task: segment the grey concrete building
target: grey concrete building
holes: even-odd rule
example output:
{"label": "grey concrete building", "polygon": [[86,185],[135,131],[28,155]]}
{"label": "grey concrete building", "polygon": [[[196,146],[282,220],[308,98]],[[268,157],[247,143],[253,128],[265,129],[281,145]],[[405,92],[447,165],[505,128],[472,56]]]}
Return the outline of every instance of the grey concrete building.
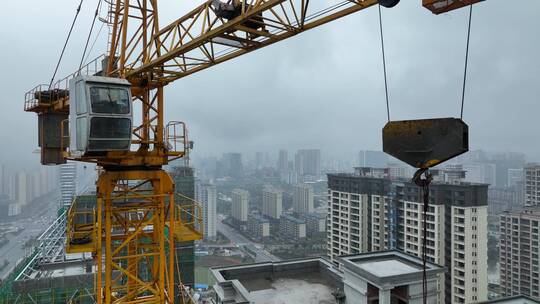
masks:
{"label": "grey concrete building", "polygon": [[313,213],[310,213],[300,216],[301,220],[302,218],[306,223],[306,232],[307,236],[312,236],[325,235],[326,231],[326,216],[325,214]]}
{"label": "grey concrete building", "polygon": [[[422,256],[423,225],[423,203],[421,190],[409,180],[392,179],[387,175],[380,173],[385,171],[362,168],[357,170],[355,174],[328,174],[328,201],[327,254],[331,261],[338,265],[340,255],[391,249],[398,249],[416,256]],[[443,303],[469,303],[487,300],[487,185],[465,183],[459,180],[464,175],[453,170],[447,173],[440,172],[431,187],[431,202],[427,214],[427,255],[430,262],[445,266],[449,269],[441,281],[441,289],[445,290]]]}
{"label": "grey concrete building", "polygon": [[197,193],[196,200],[202,204],[203,220],[204,230],[203,228],[204,236],[204,240],[214,240],[217,235],[216,222],[217,224],[217,191],[216,186],[211,184],[205,183],[197,184]]}
{"label": "grey concrete building", "polygon": [[500,217],[500,251],[499,255],[500,269],[500,283],[502,294],[506,296],[526,295],[540,301],[540,263],[539,259],[540,251],[540,236],[539,232],[540,226],[540,207],[529,207],[522,211],[504,212]]}
{"label": "grey concrete building", "polygon": [[298,176],[309,176],[317,178],[321,175],[321,151],[318,149],[302,149],[298,150],[295,156],[295,168]]}
{"label": "grey concrete building", "polygon": [[232,216],[235,223],[240,224],[245,224],[247,221],[249,206],[248,199],[249,201],[249,192],[245,190],[241,189],[234,189],[231,194],[232,198]]}
{"label": "grey concrete building", "polygon": [[536,206],[540,205],[540,164],[536,163],[527,164],[524,169],[524,206]]}
{"label": "grey concrete building", "polygon": [[314,208],[314,200],[313,187],[309,184],[303,183],[295,186],[293,196],[293,209],[296,214],[304,214],[313,212]]}
{"label": "grey concrete building", "polygon": [[247,230],[248,234],[253,238],[257,240],[264,240],[270,236],[270,224],[269,220],[257,214],[250,214],[248,217]]}
{"label": "grey concrete building", "polygon": [[277,189],[270,185],[266,185],[263,189],[262,194],[262,214],[270,218],[275,219],[279,219],[282,213],[282,200],[283,194],[281,190]]}
{"label": "grey concrete building", "polygon": [[280,219],[280,235],[285,238],[292,239],[301,239],[306,237],[306,224],[305,220],[297,218],[291,215],[283,214]]}

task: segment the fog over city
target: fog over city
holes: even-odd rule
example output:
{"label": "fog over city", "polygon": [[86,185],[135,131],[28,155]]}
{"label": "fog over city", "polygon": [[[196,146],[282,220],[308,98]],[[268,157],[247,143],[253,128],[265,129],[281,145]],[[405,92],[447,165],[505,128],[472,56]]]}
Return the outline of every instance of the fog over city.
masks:
{"label": "fog over city", "polygon": [[[291,39],[185,78],[166,88],[166,120],[182,120],[188,123],[191,138],[195,143],[194,156],[219,156],[222,152],[235,151],[252,154],[256,151],[276,151],[280,149],[321,148],[325,157],[352,156],[359,149],[381,150],[381,129],[386,121],[382,64],[377,9],[371,8]],[[524,152],[529,160],[539,160],[540,148],[536,124],[540,110],[540,67],[539,2],[534,0],[507,1],[492,0],[474,7],[464,120],[470,125],[470,149]],[[401,119],[458,116],[461,96],[468,10],[459,10],[439,17],[419,8],[419,1],[401,1],[396,9],[383,9],[384,30],[387,58],[391,119]],[[24,92],[38,83],[48,83],[63,44],[78,1],[58,0],[53,3],[42,1],[9,1],[1,5],[5,15],[0,21],[1,55],[4,59],[0,84],[1,92],[0,103],[5,109],[0,112],[2,147],[0,161],[11,167],[37,167],[38,157],[32,153],[37,147],[37,121],[35,114],[22,111]],[[82,11],[56,78],[70,74],[78,65],[95,6],[94,2],[84,2]],[[165,24],[202,1],[185,1],[181,4],[161,1],[160,23]],[[89,58],[103,54],[107,34],[104,28]]]}
{"label": "fog over city", "polygon": [[[540,291],[540,0],[464,0],[179,0],[69,0],[39,1],[3,1],[0,22],[0,106],[0,303],[233,303],[274,304],[415,303],[539,303]],[[382,129],[388,121],[438,118],[463,118],[394,123],[385,129],[383,153]]]}

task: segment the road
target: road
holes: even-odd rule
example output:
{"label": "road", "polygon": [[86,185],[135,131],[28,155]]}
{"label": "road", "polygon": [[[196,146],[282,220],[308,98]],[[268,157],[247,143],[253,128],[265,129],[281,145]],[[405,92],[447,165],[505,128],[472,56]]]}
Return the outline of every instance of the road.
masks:
{"label": "road", "polygon": [[230,241],[239,246],[246,246],[251,250],[256,253],[255,262],[267,262],[271,261],[273,262],[280,261],[280,258],[276,257],[267,251],[263,249],[261,245],[254,242],[245,237],[231,227],[222,223],[219,219],[217,225],[217,230],[228,238]]}
{"label": "road", "polygon": [[17,235],[10,234],[6,235],[6,238],[9,242],[0,248],[0,260],[6,259],[10,264],[0,272],[0,279],[5,279],[18,262],[28,254],[31,253],[31,248],[27,249],[23,248],[24,243],[29,239],[33,237],[37,237],[56,219],[58,206],[58,198],[51,199],[48,197],[50,201],[44,204],[40,210],[43,210],[29,218],[21,219],[11,222],[10,224],[17,227],[21,227],[26,228]]}

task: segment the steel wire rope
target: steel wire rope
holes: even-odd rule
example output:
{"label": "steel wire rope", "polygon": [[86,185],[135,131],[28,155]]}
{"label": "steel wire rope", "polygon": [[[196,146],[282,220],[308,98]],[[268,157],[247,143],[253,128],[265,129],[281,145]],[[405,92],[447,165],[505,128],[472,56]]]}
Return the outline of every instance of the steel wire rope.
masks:
{"label": "steel wire rope", "polygon": [[85,59],[86,54],[93,30],[95,23],[96,20],[99,13],[100,8],[102,1],[103,0],[99,0],[96,8],[95,13],[93,18],[88,36],[86,40],[85,46],[81,59],[78,71],[78,74],[80,74],[83,63]]}
{"label": "steel wire rope", "polygon": [[385,95],[386,103],[387,117],[388,123],[390,120],[390,115],[389,100],[388,87],[387,74],[386,61],[385,52],[384,39],[383,26],[381,10],[381,6],[382,5],[378,4],[378,8],[379,24],[380,31],[381,49],[382,55],[383,71],[384,75]]}
{"label": "steel wire rope", "polygon": [[56,77],[57,72],[61,62],[64,54],[71,35],[77,19],[81,9],[84,0],[80,0],[80,2],[76,10],[76,12],[69,31],[65,42],[59,58],[49,85],[49,89],[51,88],[55,77]]}
{"label": "steel wire rope", "polygon": [[471,2],[469,11],[468,28],[466,46],[465,62],[464,71],[463,83],[462,92],[461,109],[460,118],[463,119],[465,96],[467,78],[468,64],[469,53],[470,39],[471,33],[472,13],[473,5]]}

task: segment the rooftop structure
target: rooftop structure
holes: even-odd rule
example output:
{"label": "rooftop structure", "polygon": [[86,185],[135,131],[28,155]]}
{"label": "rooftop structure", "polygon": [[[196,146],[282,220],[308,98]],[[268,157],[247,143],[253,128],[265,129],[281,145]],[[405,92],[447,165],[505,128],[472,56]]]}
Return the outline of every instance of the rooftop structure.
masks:
{"label": "rooftop structure", "polygon": [[[295,303],[315,304],[324,303],[333,303],[362,304],[377,300],[381,303],[391,303],[384,300],[398,299],[404,303],[421,303],[421,289],[417,285],[421,286],[422,268],[422,263],[420,259],[397,251],[388,251],[375,253],[352,255],[343,257],[344,263],[343,271],[337,269],[328,260],[321,258],[309,258],[294,260],[212,268],[211,272],[216,282],[214,286],[217,296],[217,303],[241,304],[246,303],[260,304]],[[440,292],[437,288],[437,281],[444,268],[439,266],[428,262],[428,286],[430,299],[436,299]],[[384,263],[386,267],[380,267],[380,263]]]}
{"label": "rooftop structure", "polygon": [[539,302],[532,299],[527,296],[521,295],[517,296],[516,296],[501,298],[495,299],[488,301],[476,303],[477,304],[538,304]]}

